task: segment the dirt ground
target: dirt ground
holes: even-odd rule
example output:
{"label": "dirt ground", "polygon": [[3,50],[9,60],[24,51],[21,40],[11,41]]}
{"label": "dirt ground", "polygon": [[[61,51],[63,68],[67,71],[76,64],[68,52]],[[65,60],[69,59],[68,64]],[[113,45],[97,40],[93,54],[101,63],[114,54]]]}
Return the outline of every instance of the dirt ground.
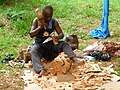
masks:
{"label": "dirt ground", "polygon": [[20,77],[20,75],[14,76],[10,75],[7,71],[6,73],[0,75],[0,90],[24,90],[24,83]]}
{"label": "dirt ground", "polygon": [[[6,71],[6,73],[0,75],[0,90],[24,90],[24,85],[25,87],[23,79],[22,80],[20,76],[22,75],[22,71],[24,71],[24,69],[23,69],[21,70],[20,70],[18,75],[16,76],[11,75],[10,73]],[[112,64],[115,66],[115,64],[113,60],[109,62],[98,62],[100,63],[96,62],[97,63],[101,66],[106,67],[104,66],[108,66]],[[114,66],[114,68],[115,68],[115,67]]]}

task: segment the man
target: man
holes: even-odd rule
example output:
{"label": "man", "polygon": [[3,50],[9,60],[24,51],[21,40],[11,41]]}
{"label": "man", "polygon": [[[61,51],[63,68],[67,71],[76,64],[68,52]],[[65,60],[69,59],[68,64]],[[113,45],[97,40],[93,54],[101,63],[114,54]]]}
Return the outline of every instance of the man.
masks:
{"label": "man", "polygon": [[[31,37],[35,37],[35,42],[33,46],[32,47],[31,52],[31,56],[33,64],[33,67],[36,73],[37,73],[41,76],[45,70],[44,66],[42,65],[41,60],[43,58],[47,60],[54,60],[54,58],[58,56],[62,51],[67,54],[70,59],[72,60],[76,60],[76,58],[74,57],[76,57],[71,48],[68,44],[62,41],[58,41],[64,37],[64,35],[60,27],[58,22],[54,19],[52,19],[53,12],[53,8],[50,6],[45,6],[42,12],[43,12],[43,16],[45,17],[41,18],[42,16],[40,14],[40,10],[38,9],[36,10],[36,14],[37,18],[34,19],[32,25],[31,32],[30,30],[30,35]],[[55,40],[55,42],[58,42],[58,44],[54,44],[53,40],[51,40],[47,42],[44,41],[50,37],[51,37],[50,35],[54,32],[56,31],[58,35],[59,36],[54,36]]]}

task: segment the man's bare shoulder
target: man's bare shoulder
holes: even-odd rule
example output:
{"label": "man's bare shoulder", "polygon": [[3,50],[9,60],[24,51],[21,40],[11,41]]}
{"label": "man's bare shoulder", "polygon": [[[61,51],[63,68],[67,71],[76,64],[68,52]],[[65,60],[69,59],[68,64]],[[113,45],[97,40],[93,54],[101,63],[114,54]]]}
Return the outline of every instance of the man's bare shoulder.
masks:
{"label": "man's bare shoulder", "polygon": [[34,22],[38,22],[37,18],[36,18],[32,21]]}
{"label": "man's bare shoulder", "polygon": [[57,22],[57,20],[52,18],[53,21]]}
{"label": "man's bare shoulder", "polygon": [[55,24],[55,25],[59,23],[58,22],[56,19],[53,19],[53,20]]}
{"label": "man's bare shoulder", "polygon": [[33,21],[32,25],[35,25],[35,27],[38,23],[38,21],[36,17]]}

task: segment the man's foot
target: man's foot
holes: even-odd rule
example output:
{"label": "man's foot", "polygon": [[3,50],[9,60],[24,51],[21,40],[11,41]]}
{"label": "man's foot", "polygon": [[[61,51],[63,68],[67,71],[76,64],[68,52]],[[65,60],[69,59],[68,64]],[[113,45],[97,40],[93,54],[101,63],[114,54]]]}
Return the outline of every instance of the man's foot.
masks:
{"label": "man's foot", "polygon": [[72,61],[76,63],[78,63],[82,61],[81,59],[77,57],[75,57],[71,58]]}
{"label": "man's foot", "polygon": [[39,74],[38,73],[38,78],[42,77],[42,75],[46,75],[47,71],[45,70],[41,70]]}
{"label": "man's foot", "polygon": [[74,66],[84,65],[85,63],[85,61],[80,58],[76,57],[72,58],[73,63],[71,64]]}

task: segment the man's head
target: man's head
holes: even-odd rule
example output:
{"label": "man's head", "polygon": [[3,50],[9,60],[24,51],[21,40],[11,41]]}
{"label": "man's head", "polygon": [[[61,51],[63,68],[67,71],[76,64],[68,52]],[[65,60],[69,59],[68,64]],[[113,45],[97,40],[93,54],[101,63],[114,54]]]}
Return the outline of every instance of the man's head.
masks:
{"label": "man's head", "polygon": [[51,19],[53,14],[53,10],[52,6],[48,5],[49,6],[45,6],[43,9],[43,12],[44,18],[46,22],[50,21],[50,19]]}

